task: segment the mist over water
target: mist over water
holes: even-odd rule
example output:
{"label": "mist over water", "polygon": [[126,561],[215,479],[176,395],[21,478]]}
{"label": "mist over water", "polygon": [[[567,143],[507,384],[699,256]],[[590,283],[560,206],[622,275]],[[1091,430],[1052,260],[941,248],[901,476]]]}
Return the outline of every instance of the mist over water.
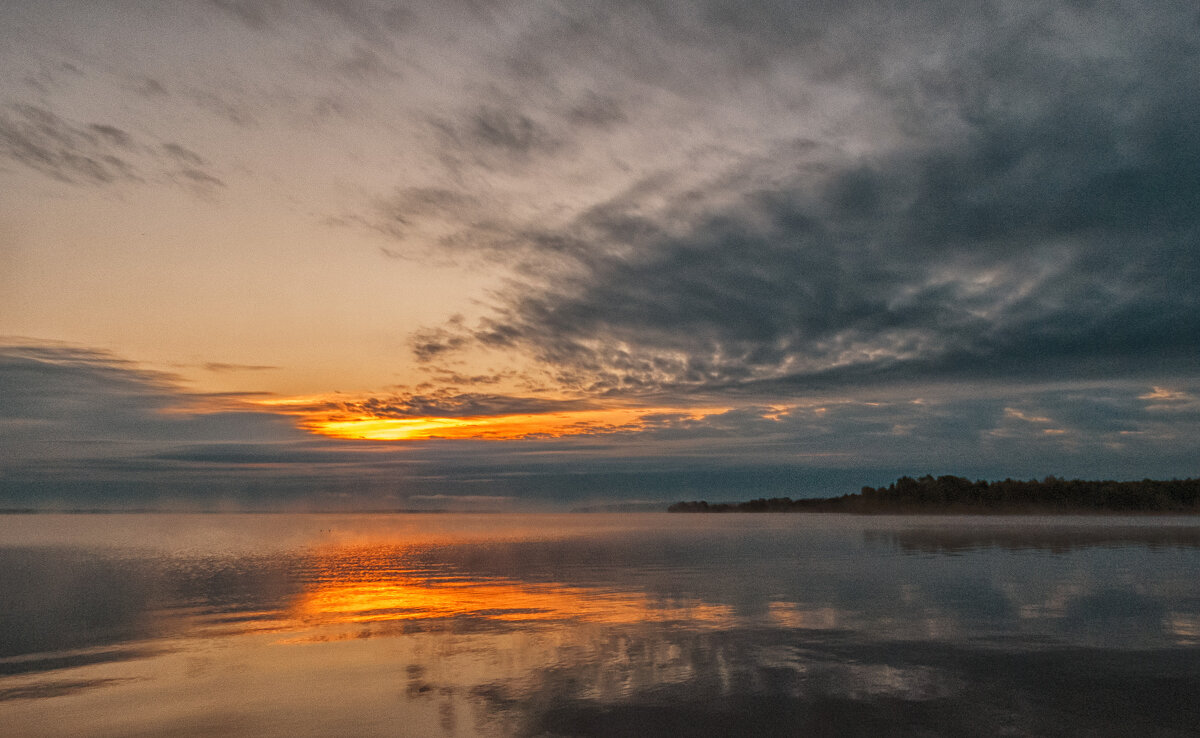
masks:
{"label": "mist over water", "polygon": [[586,515],[0,515],[0,722],[6,734],[27,736],[228,735],[1200,735],[1200,523],[1186,518],[1009,518],[598,514]]}

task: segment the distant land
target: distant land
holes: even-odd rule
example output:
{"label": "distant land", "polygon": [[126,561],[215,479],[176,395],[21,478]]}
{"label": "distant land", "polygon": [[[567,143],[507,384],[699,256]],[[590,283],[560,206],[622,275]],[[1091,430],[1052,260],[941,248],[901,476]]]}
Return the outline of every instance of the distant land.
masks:
{"label": "distant land", "polygon": [[927,475],[916,479],[905,476],[885,488],[863,487],[860,493],[828,498],[796,499],[785,498],[757,499],[739,503],[677,502],[668,508],[668,512],[814,512],[877,514],[1053,514],[1076,513],[1133,513],[1200,514],[1200,479],[1171,480],[1113,481],[1066,480],[1051,476],[1041,480],[972,481],[963,477]]}

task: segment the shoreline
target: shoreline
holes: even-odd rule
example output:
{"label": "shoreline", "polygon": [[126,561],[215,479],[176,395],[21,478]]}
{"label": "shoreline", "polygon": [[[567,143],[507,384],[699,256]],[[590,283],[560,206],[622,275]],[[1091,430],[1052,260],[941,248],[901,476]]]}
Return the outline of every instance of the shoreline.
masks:
{"label": "shoreline", "polygon": [[792,499],[787,497],[712,504],[705,501],[680,501],[669,506],[666,511],[674,513],[712,513],[745,512],[884,514],[907,515],[1200,515],[1200,479],[1126,481],[1065,480],[1050,476],[1042,480],[972,481],[963,477],[927,475],[918,479],[902,477],[887,487],[863,487],[859,493],[827,498]]}

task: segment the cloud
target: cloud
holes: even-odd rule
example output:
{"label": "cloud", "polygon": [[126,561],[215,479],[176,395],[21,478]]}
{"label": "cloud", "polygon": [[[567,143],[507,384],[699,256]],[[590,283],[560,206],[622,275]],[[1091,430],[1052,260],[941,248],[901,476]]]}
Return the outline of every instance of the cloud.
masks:
{"label": "cloud", "polygon": [[[541,502],[625,489],[631,480],[620,450],[596,467],[597,480],[563,493],[564,480],[578,480],[580,454],[591,456],[596,450],[561,448],[549,443],[517,449],[479,442],[448,442],[398,446],[314,437],[296,428],[294,418],[226,398],[186,393],[175,376],[143,368],[104,351],[54,343],[8,342],[0,352],[0,441],[6,452],[0,474],[0,501],[7,505],[110,507],[161,505],[207,508],[231,504],[259,509],[294,505],[378,507],[382,499],[398,505],[413,495],[478,494],[479,479],[491,479],[488,493]],[[528,398],[445,394],[438,396],[407,395],[368,401],[360,409],[401,418],[413,413],[437,412],[456,417],[473,413],[542,412],[576,406],[569,402],[547,403]]]}
{"label": "cloud", "polygon": [[[522,441],[435,441],[380,443],[317,437],[296,429],[294,418],[223,398],[215,410],[208,396],[186,393],[173,376],[143,368],[105,352],[62,344],[8,343],[0,353],[0,441],[7,452],[0,473],[0,501],[9,506],[137,506],[289,508],[373,508],[422,504],[439,495],[512,497],[514,506],[565,505],[600,499],[740,499],[757,496],[838,495],[886,483],[903,474],[955,473],[977,478],[1061,476],[1095,478],[1183,477],[1192,474],[1200,437],[1200,413],[1158,409],[1164,399],[1185,403],[1200,392],[1200,384],[1178,382],[1169,391],[1134,382],[1060,386],[966,387],[953,394],[918,399],[896,391],[872,398],[831,396],[775,405],[746,404],[723,412],[643,412],[637,422],[596,433],[581,425],[576,434],[558,438],[528,436]],[[440,391],[298,408],[306,412],[352,411],[399,419],[435,414],[446,418],[566,412],[596,403]]]}
{"label": "cloud", "polygon": [[48,110],[36,106],[16,105],[0,113],[0,155],[62,181],[89,184],[107,184],[118,181],[140,181],[135,166],[129,161],[130,135],[112,126],[97,124],[79,126],[68,122]]}
{"label": "cloud", "polygon": [[6,419],[35,420],[55,420],[72,418],[76,401],[71,398],[93,398],[95,407],[135,413],[158,411],[168,406],[171,375],[142,369],[107,352],[61,344],[38,342],[5,346],[0,361],[4,385],[2,412]]}
{"label": "cloud", "polygon": [[468,134],[475,143],[505,151],[514,155],[526,155],[536,150],[553,150],[554,144],[545,129],[529,117],[515,110],[505,110],[492,107],[484,107],[472,114]]}
{"label": "cloud", "polygon": [[[271,412],[203,413],[172,378],[84,349],[26,347],[6,355],[5,436],[22,449],[127,447],[124,457],[92,450],[92,468],[114,474],[212,474],[264,486],[269,473],[292,492],[319,486],[404,484],[433,495],[468,478],[505,479],[503,469],[525,474],[531,495],[573,494],[582,459],[593,476],[577,494],[629,489],[735,489],[740,473],[756,491],[829,482],[887,483],[885,472],[1079,474],[1188,474],[1200,352],[1200,108],[1190,102],[1200,80],[1198,20],[1193,3],[964,2],[904,5],[653,0],[639,3],[525,5],[449,3],[406,10],[354,1],[216,0],[189,8],[212,29],[197,64],[180,49],[157,49],[152,63],[99,48],[85,65],[62,32],[48,54],[76,58],[71,78],[117,80],[147,115],[113,118],[88,95],[53,97],[66,68],[46,62],[56,76],[8,94],[0,115],[0,157],[46,177],[94,187],[165,183],[212,195],[235,172],[277,183],[300,179],[248,151],[308,153],[321,141],[311,192],[283,198],[307,214],[337,209],[335,222],[371,231],[384,253],[487,271],[500,286],[455,317],[414,330],[408,346],[430,385],[342,401],[335,408],[396,418],[548,413],[596,407],[730,407],[701,417],[663,411],[599,437],[491,445],[435,443],[407,450],[308,438]],[[169,40],[185,16],[155,10],[147,23]],[[268,370],[213,363],[210,371]]]}
{"label": "cloud", "polygon": [[48,109],[34,105],[12,104],[0,110],[0,156],[63,182],[82,185],[110,185],[122,183],[143,183],[150,179],[174,183],[203,196],[210,196],[225,185],[221,179],[203,169],[208,164],[201,156],[176,143],[144,144],[130,132],[109,124],[95,123],[82,124],[68,120]]}
{"label": "cloud", "polygon": [[613,97],[599,94],[593,91],[587,91],[578,102],[567,111],[567,120],[572,124],[606,129],[625,122],[628,120],[619,102]]}
{"label": "cloud", "polygon": [[478,216],[481,203],[477,197],[461,190],[438,187],[404,187],[387,197],[379,198],[375,205],[375,217],[369,219],[355,218],[386,235],[402,240],[424,225],[452,220],[467,221]]}
{"label": "cloud", "polygon": [[195,167],[205,166],[209,163],[198,154],[177,143],[169,142],[161,145],[161,149],[166,153],[177,160],[182,164]]}
{"label": "cloud", "polygon": [[11,342],[0,348],[0,443],[6,450],[0,481],[0,500],[40,505],[66,499],[121,506],[136,498],[167,496],[187,485],[194,499],[202,501],[220,493],[220,487],[205,492],[203,484],[213,484],[212,477],[197,480],[178,464],[162,464],[158,455],[218,445],[231,448],[243,444],[279,447],[303,442],[306,437],[285,417],[240,409],[209,409],[206,397],[183,392],[175,376],[141,367],[104,351],[53,343]]}
{"label": "cloud", "polygon": [[[1011,376],[1146,375],[1196,371],[1200,349],[1200,257],[1193,244],[1200,225],[1200,108],[1179,103],[1200,79],[1200,46],[1178,28],[1195,27],[1194,11],[1172,3],[1145,19],[1133,4],[1025,10],[984,2],[986,23],[898,10],[899,36],[852,59],[815,41],[792,48],[770,33],[754,47],[755,66],[825,61],[840,84],[869,96],[876,117],[895,133],[859,151],[758,142],[759,152],[735,158],[697,187],[678,188],[681,172],[669,172],[633,197],[613,196],[558,224],[532,222],[512,237],[541,263],[498,299],[493,313],[470,327],[454,324],[423,331],[414,342],[418,359],[483,348],[524,352],[558,371],[565,386],[584,392],[646,393],[760,387],[766,392],[787,392],[788,385],[849,386],[935,377],[956,380]],[[738,34],[778,19],[761,13],[723,14],[717,4],[702,4],[675,35],[660,39],[655,49],[691,44],[705,32]],[[821,35],[828,42],[861,22],[832,10]],[[918,40],[936,40],[932,56],[918,63]],[[723,75],[732,75],[732,46],[721,43]],[[730,28],[707,23],[711,16],[739,20]],[[533,43],[528,54],[553,53]]]}
{"label": "cloud", "polygon": [[1147,401],[1146,410],[1157,413],[1169,413],[1176,416],[1184,414],[1194,415],[1200,411],[1200,397],[1187,391],[1159,386],[1154,386],[1150,392],[1138,396],[1138,400]]}
{"label": "cloud", "polygon": [[342,412],[381,418],[405,418],[428,417],[450,418],[503,415],[538,414],[579,410],[594,407],[594,403],[578,400],[566,400],[479,393],[461,393],[448,389],[425,394],[406,393],[387,396],[375,396],[360,400],[339,402],[335,405]]}
{"label": "cloud", "polygon": [[34,451],[41,446],[52,446],[52,453],[68,452],[74,443],[78,452],[91,445],[164,444],[171,442],[281,440],[300,437],[283,417],[244,411],[206,411],[204,396],[184,393],[174,375],[147,369],[103,351],[55,343],[13,343],[0,347],[0,417],[4,422],[2,432],[9,447]]}
{"label": "cloud", "polygon": [[351,31],[365,40],[383,44],[388,42],[391,36],[409,25],[413,13],[401,5],[385,5],[357,0],[308,0],[302,3],[284,3],[277,0],[207,0],[211,5],[255,31],[277,32],[283,25],[311,19],[312,12],[334,22],[340,27]]}

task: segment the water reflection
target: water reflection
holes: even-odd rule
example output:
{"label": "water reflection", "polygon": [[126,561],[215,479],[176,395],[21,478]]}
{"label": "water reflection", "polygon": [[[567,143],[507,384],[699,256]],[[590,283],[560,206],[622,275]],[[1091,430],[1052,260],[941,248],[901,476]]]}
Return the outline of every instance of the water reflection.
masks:
{"label": "water reflection", "polygon": [[[290,614],[303,622],[327,625],[412,620],[451,620],[459,622],[488,623],[560,622],[619,624],[654,622],[682,622],[691,627],[729,626],[733,609],[692,599],[651,599],[646,593],[616,588],[616,582],[605,588],[546,582],[529,582],[459,570],[412,568],[420,559],[403,549],[383,547],[333,552],[315,558],[310,571],[311,580],[290,609]],[[421,559],[437,558],[437,552],[423,551]]]}
{"label": "water reflection", "polygon": [[866,540],[893,545],[905,552],[924,553],[957,553],[989,548],[1012,550],[1039,550],[1057,553],[1067,553],[1074,550],[1099,547],[1104,548],[1145,547],[1152,549],[1169,548],[1200,548],[1200,527],[1151,523],[1139,525],[1114,525],[1102,519],[1096,519],[1089,525],[1062,523],[1004,524],[980,525],[967,520],[962,526],[917,527],[894,530],[870,530],[863,532]]}
{"label": "water reflection", "polygon": [[395,735],[1065,734],[1194,733],[1200,728],[1192,697],[1200,686],[1200,527],[1184,522],[1082,519],[1048,524],[827,516],[716,516],[700,521],[671,516],[491,518],[491,531],[478,517],[422,516],[433,529],[416,532],[411,515],[366,519],[279,518],[281,533],[253,546],[254,537],[271,533],[268,517],[207,517],[194,523],[205,531],[188,538],[186,521],[165,521],[170,533],[133,546],[78,527],[68,536],[58,520],[44,536],[23,529],[23,545],[0,545],[0,720],[21,735]]}

